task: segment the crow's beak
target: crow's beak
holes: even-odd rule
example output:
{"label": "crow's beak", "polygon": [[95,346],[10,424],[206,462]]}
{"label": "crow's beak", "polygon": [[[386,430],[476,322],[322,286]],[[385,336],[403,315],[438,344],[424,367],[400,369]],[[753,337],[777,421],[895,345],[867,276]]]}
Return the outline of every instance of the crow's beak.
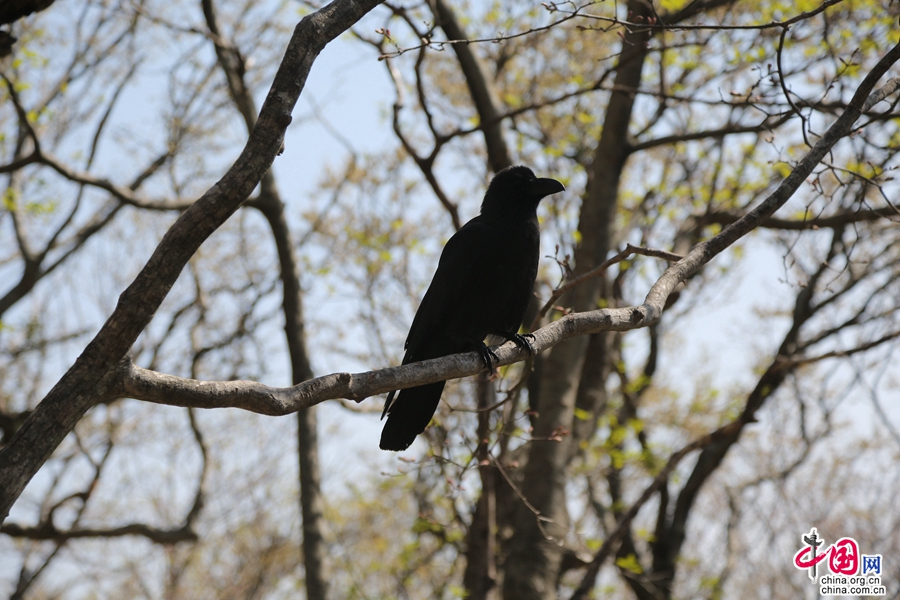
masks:
{"label": "crow's beak", "polygon": [[558,181],[550,178],[538,178],[531,184],[531,191],[536,197],[541,198],[545,197],[549,195],[565,191],[565,186]]}

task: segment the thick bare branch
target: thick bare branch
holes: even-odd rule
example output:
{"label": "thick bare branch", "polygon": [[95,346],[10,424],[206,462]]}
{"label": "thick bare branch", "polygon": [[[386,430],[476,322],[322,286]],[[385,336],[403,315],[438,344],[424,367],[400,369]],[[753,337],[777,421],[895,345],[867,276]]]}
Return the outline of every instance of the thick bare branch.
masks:
{"label": "thick bare branch", "polygon": [[[485,368],[479,353],[471,352],[363,373],[336,373],[308,380],[289,388],[277,388],[250,381],[208,382],[167,375],[140,368],[127,361],[120,366],[120,376],[108,393],[162,404],[203,408],[240,408],[267,415],[285,415],[333,399],[343,398],[361,401],[371,396],[398,389],[477,374]],[[642,307],[631,307],[570,314],[533,333],[535,349],[540,353],[567,338],[599,331],[624,331],[644,326]],[[529,356],[529,352],[509,342],[494,348],[499,360],[495,365],[501,366],[521,361]]]}
{"label": "thick bare branch", "polygon": [[[881,219],[895,219],[900,218],[900,211],[893,207],[852,211],[837,214],[806,219],[796,219],[768,218],[760,226],[767,229],[790,230],[794,231],[827,228],[838,228],[854,223],[869,222]],[[728,212],[714,212],[702,216],[703,222],[724,225],[729,225],[740,219],[740,215]]]}
{"label": "thick bare branch", "polygon": [[11,537],[23,538],[35,540],[51,540],[60,542],[72,539],[95,538],[110,538],[128,536],[142,536],[156,543],[165,544],[172,544],[184,541],[196,541],[197,535],[189,528],[181,528],[173,530],[162,529],[139,523],[131,524],[113,528],[82,528],[70,530],[59,530],[49,523],[36,527],[25,527],[11,523],[0,526],[0,532]]}

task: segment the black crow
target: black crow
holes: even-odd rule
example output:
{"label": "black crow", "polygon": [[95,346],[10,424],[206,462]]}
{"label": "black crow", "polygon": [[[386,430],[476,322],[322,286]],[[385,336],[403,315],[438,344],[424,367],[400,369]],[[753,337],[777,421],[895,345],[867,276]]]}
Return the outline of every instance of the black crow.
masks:
{"label": "black crow", "polygon": [[[449,239],[442,252],[436,272],[415,316],[406,341],[403,364],[469,351],[480,351],[486,366],[491,367],[491,354],[484,342],[487,335],[496,334],[531,349],[530,342],[518,334],[532,291],[538,268],[540,236],[536,210],[541,198],[566,190],[561,183],[553,179],[536,177],[528,167],[514,165],[499,172],[490,182],[481,207],[481,214],[467,223]],[[423,432],[437,408],[445,383],[443,381],[389,393],[382,417],[388,417],[379,442],[383,450],[401,451],[409,447],[417,435]]]}

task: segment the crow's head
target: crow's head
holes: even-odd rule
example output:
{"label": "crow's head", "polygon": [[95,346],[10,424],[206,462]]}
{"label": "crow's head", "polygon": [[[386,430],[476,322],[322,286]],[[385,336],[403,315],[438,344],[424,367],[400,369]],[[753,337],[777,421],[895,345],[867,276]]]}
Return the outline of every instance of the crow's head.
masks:
{"label": "crow's head", "polygon": [[528,215],[534,214],[541,199],[549,195],[564,191],[565,187],[558,181],[548,178],[537,178],[529,168],[524,166],[513,166],[502,170],[493,178],[488,187],[481,209],[482,214],[496,214],[501,216]]}

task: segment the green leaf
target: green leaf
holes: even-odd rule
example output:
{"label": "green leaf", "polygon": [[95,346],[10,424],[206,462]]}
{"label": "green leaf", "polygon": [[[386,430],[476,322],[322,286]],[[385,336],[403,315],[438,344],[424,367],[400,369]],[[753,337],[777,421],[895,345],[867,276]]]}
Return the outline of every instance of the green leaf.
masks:
{"label": "green leaf", "polygon": [[643,570],[635,555],[630,553],[628,556],[619,558],[615,561],[617,566],[621,568],[637,574],[642,574]]}

